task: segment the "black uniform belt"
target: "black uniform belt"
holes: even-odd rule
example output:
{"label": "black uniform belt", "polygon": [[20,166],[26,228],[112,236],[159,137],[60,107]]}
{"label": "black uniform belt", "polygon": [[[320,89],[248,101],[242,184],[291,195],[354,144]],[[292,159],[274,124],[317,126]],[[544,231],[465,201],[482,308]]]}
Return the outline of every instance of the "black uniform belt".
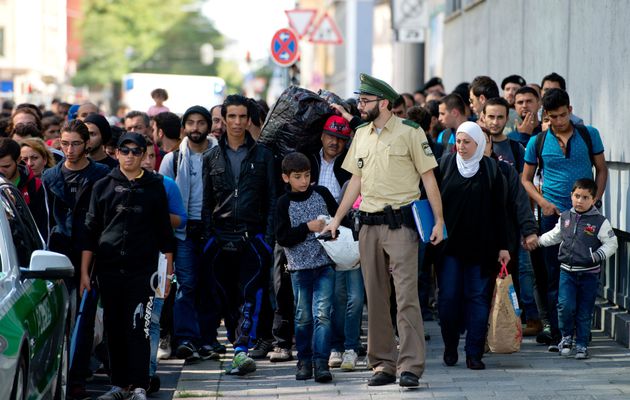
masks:
{"label": "black uniform belt", "polygon": [[[359,216],[361,224],[368,225],[390,225],[391,217],[386,215],[384,212],[370,213],[364,212],[360,212]],[[393,217],[398,224],[402,224],[402,213],[398,210],[393,210]]]}

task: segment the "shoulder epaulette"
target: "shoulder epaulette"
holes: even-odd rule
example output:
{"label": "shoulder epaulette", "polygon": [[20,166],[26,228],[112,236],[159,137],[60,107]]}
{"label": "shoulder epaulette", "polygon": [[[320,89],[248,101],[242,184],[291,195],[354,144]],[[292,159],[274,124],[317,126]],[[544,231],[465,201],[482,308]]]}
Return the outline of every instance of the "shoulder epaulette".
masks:
{"label": "shoulder epaulette", "polygon": [[413,121],[407,119],[403,119],[402,122],[404,124],[413,127],[414,129],[418,129],[420,126],[420,125]]}

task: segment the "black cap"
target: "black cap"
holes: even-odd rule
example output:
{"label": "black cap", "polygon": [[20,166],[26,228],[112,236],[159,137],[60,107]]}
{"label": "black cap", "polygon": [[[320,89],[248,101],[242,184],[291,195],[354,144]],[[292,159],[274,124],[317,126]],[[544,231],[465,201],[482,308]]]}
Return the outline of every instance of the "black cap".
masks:
{"label": "black cap", "polygon": [[181,121],[182,127],[185,126],[185,123],[189,115],[197,113],[197,114],[201,114],[206,120],[209,127],[211,126],[212,122],[212,118],[210,112],[204,107],[199,105],[195,105],[187,109],[183,115]]}
{"label": "black cap", "polygon": [[92,123],[98,127],[101,134],[102,142],[103,144],[107,144],[110,140],[112,135],[111,127],[106,118],[99,114],[89,114],[84,120],[85,123]]}
{"label": "black cap", "polygon": [[519,75],[510,75],[503,80],[501,84],[501,88],[503,91],[508,83],[512,83],[520,85],[522,87],[526,85],[526,82],[524,78]]}
{"label": "black cap", "polygon": [[136,144],[140,148],[146,151],[147,147],[147,143],[145,137],[141,134],[133,132],[127,132],[121,136],[118,142],[118,149],[124,144],[130,142]]}
{"label": "black cap", "polygon": [[442,79],[438,77],[432,77],[426,82],[425,83],[422,90],[425,91],[429,88],[438,85],[443,85]]}

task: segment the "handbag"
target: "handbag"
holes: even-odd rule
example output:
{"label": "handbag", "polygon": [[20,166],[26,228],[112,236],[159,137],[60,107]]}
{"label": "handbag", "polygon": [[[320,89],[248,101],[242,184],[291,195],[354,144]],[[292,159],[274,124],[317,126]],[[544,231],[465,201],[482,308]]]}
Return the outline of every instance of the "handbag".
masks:
{"label": "handbag", "polygon": [[519,351],[522,339],[522,328],[520,316],[521,311],[519,307],[511,275],[508,272],[506,265],[503,263],[500,271],[497,277],[492,302],[490,313],[487,340],[491,352],[505,354]]}

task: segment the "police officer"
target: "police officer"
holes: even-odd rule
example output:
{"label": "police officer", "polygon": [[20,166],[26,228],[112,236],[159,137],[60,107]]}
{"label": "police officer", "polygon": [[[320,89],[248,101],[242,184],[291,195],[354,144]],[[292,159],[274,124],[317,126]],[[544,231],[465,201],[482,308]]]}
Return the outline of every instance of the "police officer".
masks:
{"label": "police officer", "polygon": [[[419,184],[421,178],[433,210],[436,223],[430,241],[435,245],[443,239],[443,218],[440,194],[432,169],[437,166],[424,132],[413,122],[392,115],[393,102],[399,95],[387,83],[362,73],[358,104],[364,124],[358,128],[342,167],[353,174],[337,213],[325,230],[329,230],[334,234],[342,219],[360,194],[364,197],[360,207],[361,226],[359,240],[362,269],[368,301],[368,358],[376,371],[367,384],[374,387],[396,382],[396,373],[400,374],[399,385],[405,387],[417,387],[425,366],[425,350],[424,331],[417,291],[417,276],[418,236],[409,205],[420,197]],[[400,350],[397,356],[392,323],[383,315],[390,315],[390,273],[393,278],[398,312],[397,323],[400,340]]]}

